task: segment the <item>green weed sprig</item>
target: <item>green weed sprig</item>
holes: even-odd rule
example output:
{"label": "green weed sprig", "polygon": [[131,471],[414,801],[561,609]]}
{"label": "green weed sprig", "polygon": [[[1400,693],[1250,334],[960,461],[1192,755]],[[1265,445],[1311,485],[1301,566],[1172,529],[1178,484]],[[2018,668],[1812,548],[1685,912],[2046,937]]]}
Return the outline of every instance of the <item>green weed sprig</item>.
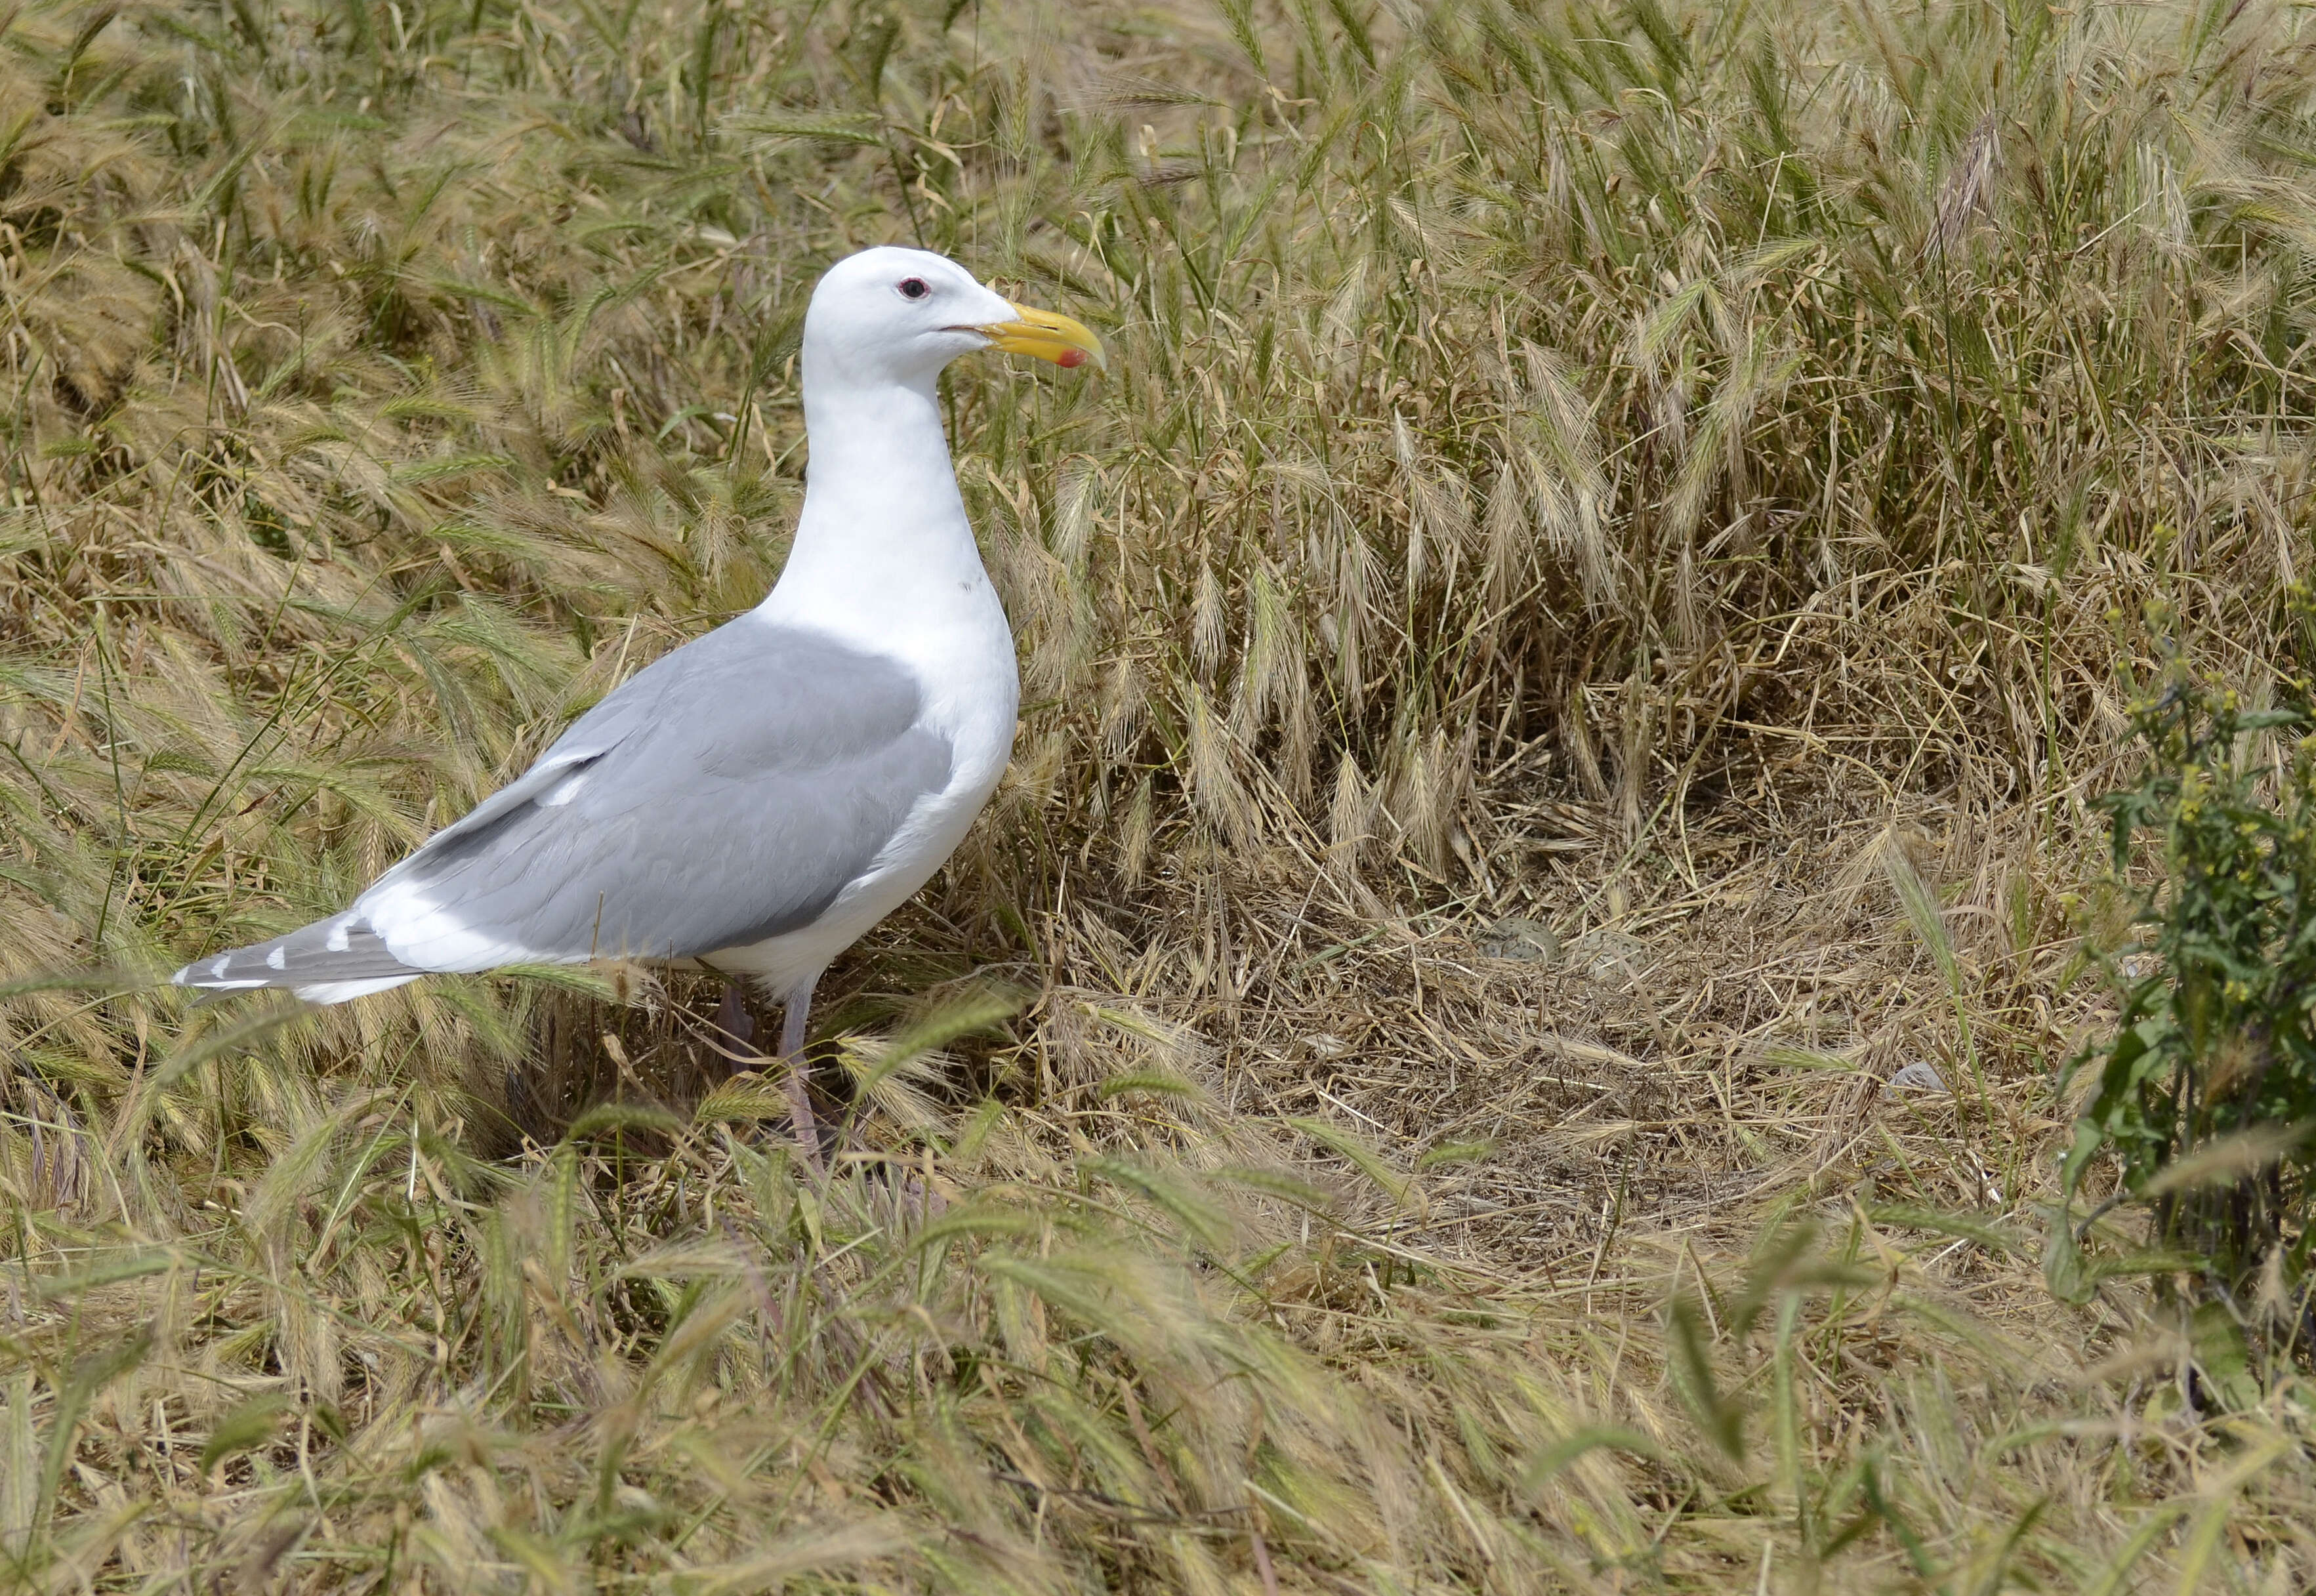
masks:
{"label": "green weed sprig", "polygon": [[[2098,801],[2111,825],[2111,869],[2135,905],[2133,924],[2148,929],[2145,941],[2123,956],[2100,955],[2125,994],[2112,1036],[2076,1057],[2067,1075],[2093,1068],[2098,1076],[2063,1169],[2071,1195],[2102,1152],[2121,1163],[2121,1198],[2147,1205],[2157,1245],[2187,1253],[2209,1290],[2237,1297],[2273,1253],[2288,1282],[2304,1276],[2308,1261],[2311,1148],[2306,1132],[2316,1120],[2316,736],[2284,745],[2278,734],[2311,728],[2311,711],[2301,704],[2255,709],[2175,664],[2161,691],[2133,708],[2133,724],[2149,755],[2142,778]],[[2160,872],[2152,882],[2133,872],[2151,853]]]}

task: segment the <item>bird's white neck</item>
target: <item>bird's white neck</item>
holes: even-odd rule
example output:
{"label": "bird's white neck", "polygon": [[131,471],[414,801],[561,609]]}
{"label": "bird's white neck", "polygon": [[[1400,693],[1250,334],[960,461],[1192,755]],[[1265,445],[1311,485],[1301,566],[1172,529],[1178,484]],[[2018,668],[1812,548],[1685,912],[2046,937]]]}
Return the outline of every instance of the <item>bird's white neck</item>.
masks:
{"label": "bird's white neck", "polygon": [[922,384],[815,384],[808,370],[805,406],[809,453],[806,496],[788,563],[760,611],[770,619],[829,632],[884,653],[914,655],[938,634],[959,626],[984,629],[993,611],[1002,627],[958,486],[931,378]]}

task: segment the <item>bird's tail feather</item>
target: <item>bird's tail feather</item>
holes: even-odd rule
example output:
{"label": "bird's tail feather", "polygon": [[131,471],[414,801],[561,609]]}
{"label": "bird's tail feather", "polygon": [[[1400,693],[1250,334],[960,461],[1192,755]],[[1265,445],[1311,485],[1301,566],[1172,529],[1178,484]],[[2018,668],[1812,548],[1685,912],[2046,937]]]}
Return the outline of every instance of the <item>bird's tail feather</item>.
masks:
{"label": "bird's tail feather", "polygon": [[272,941],[202,958],[174,973],[174,984],[215,991],[286,987],[310,1003],[333,1003],[405,984],[428,973],[397,960],[370,927],[354,914],[349,913],[315,923]]}

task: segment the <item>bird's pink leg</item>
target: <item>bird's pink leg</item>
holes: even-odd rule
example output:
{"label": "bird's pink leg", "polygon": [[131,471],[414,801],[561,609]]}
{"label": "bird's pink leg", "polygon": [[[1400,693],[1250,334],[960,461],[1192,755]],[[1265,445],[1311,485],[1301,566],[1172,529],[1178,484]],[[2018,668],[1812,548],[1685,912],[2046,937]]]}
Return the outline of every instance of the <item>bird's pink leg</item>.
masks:
{"label": "bird's pink leg", "polygon": [[804,1053],[811,995],[816,975],[787,994],[779,1057],[784,1068],[783,1089],[790,1106],[793,1128],[807,1162],[816,1170],[824,1169],[816,1119],[810,1104],[806,1078]]}
{"label": "bird's pink leg", "polygon": [[735,1074],[747,1066],[746,1061],[753,1053],[754,1024],[743,1002],[741,985],[736,981],[726,981],[713,1024],[723,1038],[727,1074]]}

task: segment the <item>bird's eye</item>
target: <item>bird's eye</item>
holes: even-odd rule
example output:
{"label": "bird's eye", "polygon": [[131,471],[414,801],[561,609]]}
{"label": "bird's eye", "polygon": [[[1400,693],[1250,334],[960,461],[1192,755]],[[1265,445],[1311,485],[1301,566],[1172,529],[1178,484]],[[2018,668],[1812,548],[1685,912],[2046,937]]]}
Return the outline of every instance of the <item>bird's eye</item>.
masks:
{"label": "bird's eye", "polygon": [[912,300],[918,300],[927,297],[931,290],[926,282],[921,279],[913,277],[902,281],[898,285],[898,290],[904,298]]}

